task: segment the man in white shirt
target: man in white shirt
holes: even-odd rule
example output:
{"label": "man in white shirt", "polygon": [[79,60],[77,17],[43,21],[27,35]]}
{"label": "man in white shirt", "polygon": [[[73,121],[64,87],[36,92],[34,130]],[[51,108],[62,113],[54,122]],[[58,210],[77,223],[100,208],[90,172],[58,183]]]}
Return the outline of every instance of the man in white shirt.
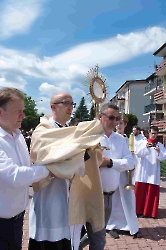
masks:
{"label": "man in white shirt", "polygon": [[159,199],[160,187],[160,161],[166,160],[166,149],[162,143],[158,142],[157,138],[158,132],[158,127],[152,125],[149,132],[149,139],[140,141],[134,153],[141,158],[140,163],[137,167],[137,172],[135,178],[136,184],[135,182],[136,187],[135,191],[136,199],[136,212],[139,217],[148,217],[157,218],[158,210]]}
{"label": "man in white shirt", "polygon": [[[29,245],[29,250],[71,250],[71,241],[70,228],[68,225],[68,197],[69,185],[68,180],[58,178],[55,176],[51,181],[51,183],[39,192],[35,192],[30,206],[29,227],[29,234],[30,238]],[[62,127],[66,126],[66,122],[70,119],[72,112],[73,108],[75,105],[71,96],[68,93],[62,92],[52,96],[50,104],[52,111],[52,117],[49,118],[50,123],[54,125],[54,127],[58,129]]]}
{"label": "man in white shirt", "polygon": [[[113,131],[117,124],[120,119],[119,113],[119,109],[117,106],[110,103],[107,103],[102,106],[100,111],[99,118],[101,121],[105,134],[101,140],[101,146],[106,146],[110,150],[103,150],[103,162],[100,167],[100,171],[103,188],[103,192],[105,208],[105,224],[107,225],[111,212],[112,200],[112,195],[118,187],[120,179],[120,173],[126,170],[130,170],[134,168],[134,162],[131,153],[128,148],[125,140],[122,136],[117,134]],[[91,250],[103,250],[105,245],[106,228],[98,232],[93,233],[90,223],[87,223],[86,226]]]}
{"label": "man in white shirt", "polygon": [[[119,238],[119,233],[123,233],[123,231],[128,232],[132,235],[133,235],[133,238],[140,238],[141,234],[138,230],[138,220],[136,214],[135,198],[134,191],[132,190],[127,190],[123,187],[128,184],[129,180],[129,175],[128,171],[124,171],[120,173],[120,180],[119,185],[112,197],[112,211],[106,229],[111,231],[108,233],[110,234],[112,238]],[[118,123],[116,127],[116,132],[121,135],[123,136],[126,141],[127,145],[128,145],[129,140],[126,134],[124,134],[125,127],[127,126],[128,121],[127,116],[123,115]]]}
{"label": "man in white shirt", "polygon": [[19,129],[22,121],[25,117],[24,112],[24,94],[20,91],[14,88],[2,88],[0,91],[0,250],[22,250],[22,231],[24,212],[28,202],[29,192],[29,184],[41,180],[49,175],[49,171],[43,166],[30,166],[30,160],[28,150],[24,139]]}

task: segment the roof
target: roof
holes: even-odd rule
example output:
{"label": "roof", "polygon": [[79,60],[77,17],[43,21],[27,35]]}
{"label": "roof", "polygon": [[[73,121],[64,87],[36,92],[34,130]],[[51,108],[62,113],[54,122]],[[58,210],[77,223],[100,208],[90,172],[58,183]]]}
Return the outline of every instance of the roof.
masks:
{"label": "roof", "polygon": [[154,73],[152,74],[146,78],[146,81],[152,80],[156,77],[157,77],[156,73]]}
{"label": "roof", "polygon": [[154,52],[153,55],[156,56],[162,57],[166,56],[166,43],[165,43],[160,47],[159,48],[159,49]]}
{"label": "roof", "polygon": [[122,88],[126,85],[126,86],[130,84],[138,82],[139,83],[147,83],[145,79],[141,80],[128,80],[123,84],[122,84],[118,90],[117,89],[116,93]]}

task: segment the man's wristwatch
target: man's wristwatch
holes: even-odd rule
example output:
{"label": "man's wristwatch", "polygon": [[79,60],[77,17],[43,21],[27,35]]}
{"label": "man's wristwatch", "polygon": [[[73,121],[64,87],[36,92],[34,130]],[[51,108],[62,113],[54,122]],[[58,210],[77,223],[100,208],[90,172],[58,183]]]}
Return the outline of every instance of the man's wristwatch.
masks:
{"label": "man's wristwatch", "polygon": [[107,166],[107,168],[112,168],[113,164],[112,158],[111,160],[110,158],[110,162]]}

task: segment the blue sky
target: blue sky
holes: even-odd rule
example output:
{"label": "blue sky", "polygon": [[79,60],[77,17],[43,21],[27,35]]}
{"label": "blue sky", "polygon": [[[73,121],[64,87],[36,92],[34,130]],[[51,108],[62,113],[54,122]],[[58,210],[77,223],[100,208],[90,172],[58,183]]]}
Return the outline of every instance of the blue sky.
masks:
{"label": "blue sky", "polygon": [[100,0],[96,1],[80,0],[63,0],[59,1],[51,0],[0,0],[0,86],[12,86],[20,89],[37,101],[43,99],[37,103],[38,110],[46,114],[50,114],[49,103],[51,95],[60,91],[66,91],[72,94],[74,101],[78,103],[82,96],[87,96],[88,90],[85,86],[87,72],[97,64],[100,66],[99,70],[107,79],[108,90],[109,98],[113,96],[118,88],[127,80],[141,79],[145,79],[154,71],[153,67],[154,61],[158,63],[163,60],[152,55],[162,44],[166,42],[166,19],[165,14],[166,4],[166,0]]}

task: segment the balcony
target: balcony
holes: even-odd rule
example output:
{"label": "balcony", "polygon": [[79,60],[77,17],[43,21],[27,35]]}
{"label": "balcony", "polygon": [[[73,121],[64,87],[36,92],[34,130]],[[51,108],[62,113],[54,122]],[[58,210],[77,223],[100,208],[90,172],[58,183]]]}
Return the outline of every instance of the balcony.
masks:
{"label": "balcony", "polygon": [[162,104],[150,104],[144,107],[144,112],[145,114],[148,113],[163,112],[162,109]]}
{"label": "balcony", "polygon": [[145,88],[145,92],[144,96],[148,95],[152,95],[156,90],[157,85],[156,81],[153,81],[149,83],[148,84]]}
{"label": "balcony", "polygon": [[123,97],[117,97],[117,102],[119,107],[122,103],[126,102],[125,101],[125,98]]}
{"label": "balcony", "polygon": [[158,76],[165,76],[166,74],[166,59],[164,59],[160,64],[156,66],[156,72]]}
{"label": "balcony", "polygon": [[166,93],[165,95],[163,90],[162,90],[158,91],[158,92],[154,94],[154,102],[157,104],[162,104],[166,103]]}
{"label": "balcony", "polygon": [[160,76],[155,77],[152,81],[151,79],[145,88],[145,91],[144,96],[150,96],[154,94],[155,92],[163,89],[163,77],[158,77]]}
{"label": "balcony", "polygon": [[152,121],[151,124],[152,125],[157,126],[158,127],[160,131],[166,130],[166,118],[164,118],[164,119]]}

